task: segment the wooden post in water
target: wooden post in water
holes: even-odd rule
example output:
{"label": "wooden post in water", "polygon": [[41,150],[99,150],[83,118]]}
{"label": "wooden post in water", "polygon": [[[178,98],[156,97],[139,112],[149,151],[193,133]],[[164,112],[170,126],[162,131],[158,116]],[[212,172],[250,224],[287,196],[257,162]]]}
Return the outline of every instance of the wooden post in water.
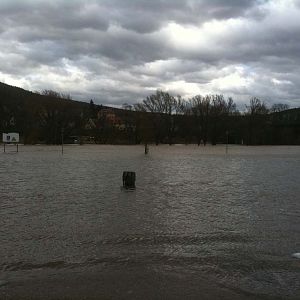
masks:
{"label": "wooden post in water", "polygon": [[148,154],[149,150],[149,148],[147,142],[145,144],[145,154]]}
{"label": "wooden post in water", "polygon": [[127,189],[130,188],[135,188],[135,182],[136,176],[135,172],[128,171],[124,171],[123,174],[123,187]]}
{"label": "wooden post in water", "polygon": [[62,144],[61,151],[63,155],[64,153],[64,138],[63,140],[64,136],[64,129],[62,126],[61,131],[61,146]]}
{"label": "wooden post in water", "polygon": [[230,131],[226,130],[226,154],[228,154],[228,146],[229,136],[229,132]]}

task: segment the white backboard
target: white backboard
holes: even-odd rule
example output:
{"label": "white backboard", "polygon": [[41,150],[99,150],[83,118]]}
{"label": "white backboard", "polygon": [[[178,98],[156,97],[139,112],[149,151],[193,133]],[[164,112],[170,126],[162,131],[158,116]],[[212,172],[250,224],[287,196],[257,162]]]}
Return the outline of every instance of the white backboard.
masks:
{"label": "white backboard", "polygon": [[19,133],[3,133],[3,142],[6,143],[19,143]]}

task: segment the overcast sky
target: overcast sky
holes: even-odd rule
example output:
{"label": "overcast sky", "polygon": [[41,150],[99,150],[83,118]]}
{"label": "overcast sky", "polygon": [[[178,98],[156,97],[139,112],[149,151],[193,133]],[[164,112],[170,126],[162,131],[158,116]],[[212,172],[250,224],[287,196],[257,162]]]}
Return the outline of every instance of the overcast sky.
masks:
{"label": "overcast sky", "polygon": [[22,0],[0,0],[0,81],[34,91],[49,89],[71,94],[74,99],[88,101],[92,98],[95,103],[119,105],[125,103],[137,103],[157,89],[168,91],[175,95],[179,94],[187,98],[199,94],[219,93],[233,97],[236,103],[241,107],[253,96],[259,97],[270,105],[279,102],[288,104],[292,107],[300,107],[300,0],[101,0],[97,1],[79,0]]}

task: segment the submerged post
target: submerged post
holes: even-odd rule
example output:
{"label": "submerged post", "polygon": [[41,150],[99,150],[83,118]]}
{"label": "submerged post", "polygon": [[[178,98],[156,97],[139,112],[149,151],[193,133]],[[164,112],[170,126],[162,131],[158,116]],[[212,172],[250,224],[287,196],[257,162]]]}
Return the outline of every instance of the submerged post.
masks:
{"label": "submerged post", "polygon": [[127,189],[130,188],[135,188],[135,182],[136,176],[135,172],[128,171],[124,171],[123,174],[123,187]]}
{"label": "submerged post", "polygon": [[64,152],[64,142],[63,138],[64,134],[64,128],[61,128],[61,142],[62,146],[61,151],[63,155]]}
{"label": "submerged post", "polygon": [[226,131],[226,154],[228,154],[228,143],[229,137],[228,139],[229,133],[227,129]]}
{"label": "submerged post", "polygon": [[145,144],[145,154],[148,154],[149,150],[149,148],[147,142]]}

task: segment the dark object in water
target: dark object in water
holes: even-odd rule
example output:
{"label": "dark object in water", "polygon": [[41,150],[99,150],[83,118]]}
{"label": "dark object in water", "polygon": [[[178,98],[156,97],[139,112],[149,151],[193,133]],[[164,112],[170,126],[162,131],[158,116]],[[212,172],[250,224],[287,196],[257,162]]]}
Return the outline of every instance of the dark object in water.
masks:
{"label": "dark object in water", "polygon": [[123,187],[126,188],[135,188],[135,181],[136,177],[135,172],[125,171],[123,173]]}
{"label": "dark object in water", "polygon": [[148,154],[149,150],[148,144],[146,142],[145,144],[145,154]]}

